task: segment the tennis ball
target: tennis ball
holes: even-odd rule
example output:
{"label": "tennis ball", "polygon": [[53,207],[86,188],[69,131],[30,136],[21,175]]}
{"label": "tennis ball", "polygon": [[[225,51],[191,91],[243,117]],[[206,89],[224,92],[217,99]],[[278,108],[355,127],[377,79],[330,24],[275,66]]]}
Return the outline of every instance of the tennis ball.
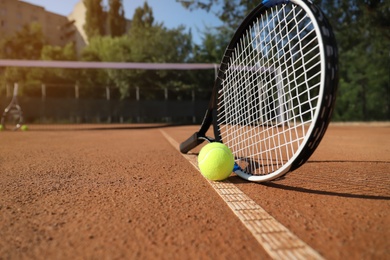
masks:
{"label": "tennis ball", "polygon": [[26,125],[22,125],[20,129],[23,131],[27,131],[28,130],[28,126]]}
{"label": "tennis ball", "polygon": [[4,126],[0,124],[0,131],[4,130]]}
{"label": "tennis ball", "polygon": [[201,150],[198,157],[198,165],[203,176],[210,180],[217,181],[223,180],[229,177],[233,170],[234,164],[234,157],[230,149],[225,145],[221,143],[217,142],[213,142],[204,146]]}

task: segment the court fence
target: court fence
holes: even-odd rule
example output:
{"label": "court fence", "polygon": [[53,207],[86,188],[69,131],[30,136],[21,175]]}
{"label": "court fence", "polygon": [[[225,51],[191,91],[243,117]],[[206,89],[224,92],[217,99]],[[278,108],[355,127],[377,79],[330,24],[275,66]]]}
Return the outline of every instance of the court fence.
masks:
{"label": "court fence", "polygon": [[[82,91],[82,87],[75,85],[67,85],[55,86],[55,91],[53,91],[54,86],[46,85],[42,85],[40,91],[36,92],[32,94],[24,93],[18,96],[18,102],[23,111],[24,123],[29,124],[66,124],[95,123],[155,123],[159,122],[170,123],[198,123],[202,120],[209,101],[210,91],[191,89],[179,90],[181,89],[158,89],[154,88],[144,90],[137,88],[131,89],[131,95],[125,98],[120,98],[119,91],[117,87],[95,87],[92,94],[86,94]],[[0,108],[2,112],[12,99],[12,92],[8,86],[6,91],[0,92]]]}

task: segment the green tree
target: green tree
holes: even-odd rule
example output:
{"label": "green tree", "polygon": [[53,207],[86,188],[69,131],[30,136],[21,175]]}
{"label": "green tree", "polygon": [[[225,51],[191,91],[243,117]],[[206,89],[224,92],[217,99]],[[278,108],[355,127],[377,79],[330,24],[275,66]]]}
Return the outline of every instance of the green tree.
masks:
{"label": "green tree", "polygon": [[143,6],[136,9],[134,15],[133,14],[132,24],[131,29],[132,27],[132,31],[137,30],[142,30],[143,28],[150,27],[154,24],[154,17],[152,8],[145,2]]}
{"label": "green tree", "polygon": [[96,36],[101,36],[105,34],[105,28],[106,22],[105,15],[102,4],[102,0],[82,0],[85,2],[83,2],[86,8],[86,12],[85,23],[83,27],[89,40]]}
{"label": "green tree", "polygon": [[390,33],[389,29],[390,19],[390,2],[381,0],[349,1],[346,0],[342,1],[326,0],[328,1],[317,1],[325,12],[331,23],[335,32],[339,50],[340,76],[340,80],[338,98],[334,118],[338,120],[356,120],[360,121],[377,120],[390,120],[390,88],[390,80],[389,76],[390,60],[389,52],[390,48]]}
{"label": "green tree", "polygon": [[[79,79],[79,82],[82,87],[82,91],[87,95],[91,97],[104,97],[103,91],[96,91],[96,88],[103,87],[107,85],[107,71],[103,69],[81,69],[81,75]],[[104,43],[111,40],[111,37],[103,36],[98,36],[93,38],[92,38],[88,45],[84,48],[82,52],[81,59],[85,61],[104,61],[105,53],[108,49],[114,47]],[[105,60],[110,62],[110,59]]]}
{"label": "green tree", "polygon": [[[7,59],[36,60],[40,58],[42,49],[46,41],[43,35],[41,25],[37,23],[32,23],[21,27],[23,28],[9,37],[0,41],[0,58]],[[29,68],[24,68],[8,67],[0,70],[0,80],[2,88],[7,85],[11,85],[16,82],[20,83],[20,85],[26,84],[29,82],[39,80],[39,75],[35,69]],[[26,88],[21,88],[21,94]]]}
{"label": "green tree", "polygon": [[208,29],[208,31],[204,33],[202,39],[202,44],[195,46],[195,59],[197,62],[210,63],[219,63],[221,60],[229,40],[221,34],[220,34],[218,30],[214,29]]}
{"label": "green tree", "polygon": [[[190,33],[186,33],[184,27],[180,27],[172,29],[168,29],[162,24],[155,24],[152,10],[146,3],[141,7],[137,8],[134,15],[132,26],[128,34],[120,37],[95,37],[85,49],[83,53],[83,60],[127,62],[161,63],[168,62],[186,62],[190,60],[190,56],[192,49],[192,38]],[[130,93],[137,87],[141,88],[145,94],[149,88],[149,97],[153,95],[151,89],[159,88],[160,89],[168,87],[173,88],[179,87],[184,89],[189,84],[184,72],[157,70],[105,70],[94,75],[95,71],[89,71],[90,75],[89,80],[94,81],[94,85],[114,85],[119,87],[121,98],[129,97]]]}
{"label": "green tree", "polygon": [[115,37],[123,35],[126,31],[126,24],[125,13],[123,7],[122,1],[120,0],[109,0],[108,22],[111,37]]}
{"label": "green tree", "polygon": [[[220,64],[224,51],[235,31],[248,12],[259,3],[255,1],[245,0],[206,0],[182,1],[176,0],[179,2],[186,8],[190,10],[201,9],[214,13],[220,20],[222,22],[222,26],[212,28],[208,27],[203,33],[202,41],[200,45],[196,45],[193,51],[194,53],[193,62],[215,63]],[[193,79],[205,94],[205,99],[212,88],[215,76],[215,71],[193,71],[191,74]]]}
{"label": "green tree", "polygon": [[[225,38],[217,29],[209,28],[203,35],[202,39],[202,43],[198,45],[196,44],[193,49],[193,53],[192,62],[201,63],[212,63],[219,64],[221,60],[229,39]],[[189,76],[194,85],[194,89],[196,89],[199,96],[196,98],[201,98],[208,99],[212,89],[215,78],[215,71],[211,70],[194,70],[189,73]]]}
{"label": "green tree", "polygon": [[25,59],[34,60],[39,59],[41,51],[46,41],[43,34],[41,25],[38,23],[32,23],[23,26],[19,31],[7,38],[1,41],[0,46],[0,58],[17,59]]}
{"label": "green tree", "polygon": [[[383,0],[318,0],[313,1],[322,8],[333,27],[338,45],[339,51],[339,71],[340,79],[338,96],[334,116],[336,120],[390,120],[390,57],[389,53],[390,47],[390,2]],[[206,0],[182,1],[176,0],[182,3],[184,7],[192,9],[201,8],[216,13],[224,25],[215,32],[230,39],[230,35],[238,26],[245,16],[258,2],[246,0]],[[206,45],[207,41],[202,42]]]}
{"label": "green tree", "polygon": [[[78,78],[78,71],[73,69],[47,68],[24,68],[29,72],[26,73],[24,81],[17,81],[23,84],[22,93],[28,96],[34,96],[41,97],[41,85],[45,84],[46,86],[56,84],[74,84],[76,79]],[[39,60],[58,60],[62,61],[67,60],[76,60],[77,57],[75,48],[73,43],[69,43],[63,47],[59,46],[45,45],[42,47],[40,55]],[[57,94],[61,95],[61,93],[57,93],[59,89],[55,88],[51,88],[50,95],[52,96]]]}
{"label": "green tree", "polygon": [[259,1],[243,0],[203,0],[185,1],[175,0],[180,3],[186,8],[192,10],[200,8],[213,13],[223,22],[223,26],[219,28],[221,34],[224,32],[229,39],[235,29],[239,26],[241,22],[244,18],[253,8],[259,4]]}
{"label": "green tree", "polygon": [[[137,62],[164,63],[180,63],[190,61],[190,55],[192,51],[192,37],[190,32],[186,33],[183,26],[172,29],[168,29],[161,23],[154,23],[154,18],[152,9],[146,3],[141,7],[137,8],[132,19],[133,23],[129,35],[131,50],[131,60]],[[131,71],[132,75],[132,87],[139,87],[144,91],[149,88],[168,88],[172,89],[177,88],[190,88],[192,83],[190,82],[186,72],[180,71],[170,71],[158,70],[154,71],[148,70],[139,70],[137,71]]]}
{"label": "green tree", "polygon": [[[68,43],[66,46],[62,47],[59,46],[45,45],[42,50],[40,59],[44,60],[50,60],[69,61],[73,61],[77,60],[77,55],[75,47],[73,43]],[[76,76],[78,72],[77,70],[69,69],[42,68],[38,68],[41,70],[41,79],[44,83],[53,84],[66,83],[70,83],[74,84]]]}

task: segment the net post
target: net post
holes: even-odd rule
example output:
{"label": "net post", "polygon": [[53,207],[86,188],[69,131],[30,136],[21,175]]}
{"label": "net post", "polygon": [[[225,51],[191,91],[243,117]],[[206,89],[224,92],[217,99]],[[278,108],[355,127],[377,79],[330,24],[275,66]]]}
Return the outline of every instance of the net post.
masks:
{"label": "net post", "polygon": [[139,101],[140,99],[140,93],[138,85],[136,88],[136,101]]}
{"label": "net post", "polygon": [[106,99],[109,100],[110,100],[110,87],[108,86],[106,86]]}
{"label": "net post", "polygon": [[42,97],[42,101],[45,101],[46,99],[46,85],[45,84],[41,84],[41,91]]}
{"label": "net post", "polygon": [[218,76],[218,64],[213,64],[214,68],[215,78],[216,80]]}
{"label": "net post", "polygon": [[172,119],[168,116],[169,112],[168,114],[169,108],[169,103],[168,98],[169,98],[168,94],[169,96],[168,88],[164,88],[164,113],[165,117],[164,118],[166,122],[170,122],[171,120]]}
{"label": "net post", "polygon": [[105,87],[106,93],[106,98],[108,105],[108,116],[107,120],[109,124],[110,123],[112,122],[112,112],[110,98],[111,100],[110,93],[110,87],[108,86]]}
{"label": "net post", "polygon": [[[76,106],[78,110],[79,104],[79,85],[77,82],[74,87],[75,87],[75,92]],[[80,123],[81,119],[78,115],[75,115],[75,116],[71,118],[71,122]]]}
{"label": "net post", "polygon": [[140,91],[138,86],[136,86],[136,99],[137,103],[136,101],[137,107],[137,123],[140,123],[141,119],[140,114],[140,103],[139,105],[140,97]]}
{"label": "net post", "polygon": [[191,98],[193,110],[194,112],[193,111],[192,121],[195,125],[196,121],[196,117],[195,112],[196,111],[195,104],[196,95],[195,97],[195,91],[193,88],[191,91]]}
{"label": "net post", "polygon": [[79,86],[76,82],[75,87],[75,98],[78,99],[79,99]]}
{"label": "net post", "polygon": [[46,101],[45,103],[46,99],[46,86],[43,82],[41,85],[41,94],[42,94],[41,98],[42,102],[41,111],[41,117],[40,119],[41,123],[46,121]]}

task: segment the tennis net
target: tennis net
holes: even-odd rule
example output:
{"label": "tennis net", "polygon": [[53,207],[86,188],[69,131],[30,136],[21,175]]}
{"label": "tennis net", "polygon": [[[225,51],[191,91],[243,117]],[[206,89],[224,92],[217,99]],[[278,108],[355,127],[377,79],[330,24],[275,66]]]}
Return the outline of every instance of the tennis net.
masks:
{"label": "tennis net", "polygon": [[217,64],[143,63],[86,62],[0,60],[0,108],[3,112],[12,98],[14,86],[18,85],[19,89],[17,100],[23,111],[24,124],[45,127],[69,127],[77,125],[105,124],[146,123],[199,123],[203,117],[204,110],[207,106],[217,68]]}

